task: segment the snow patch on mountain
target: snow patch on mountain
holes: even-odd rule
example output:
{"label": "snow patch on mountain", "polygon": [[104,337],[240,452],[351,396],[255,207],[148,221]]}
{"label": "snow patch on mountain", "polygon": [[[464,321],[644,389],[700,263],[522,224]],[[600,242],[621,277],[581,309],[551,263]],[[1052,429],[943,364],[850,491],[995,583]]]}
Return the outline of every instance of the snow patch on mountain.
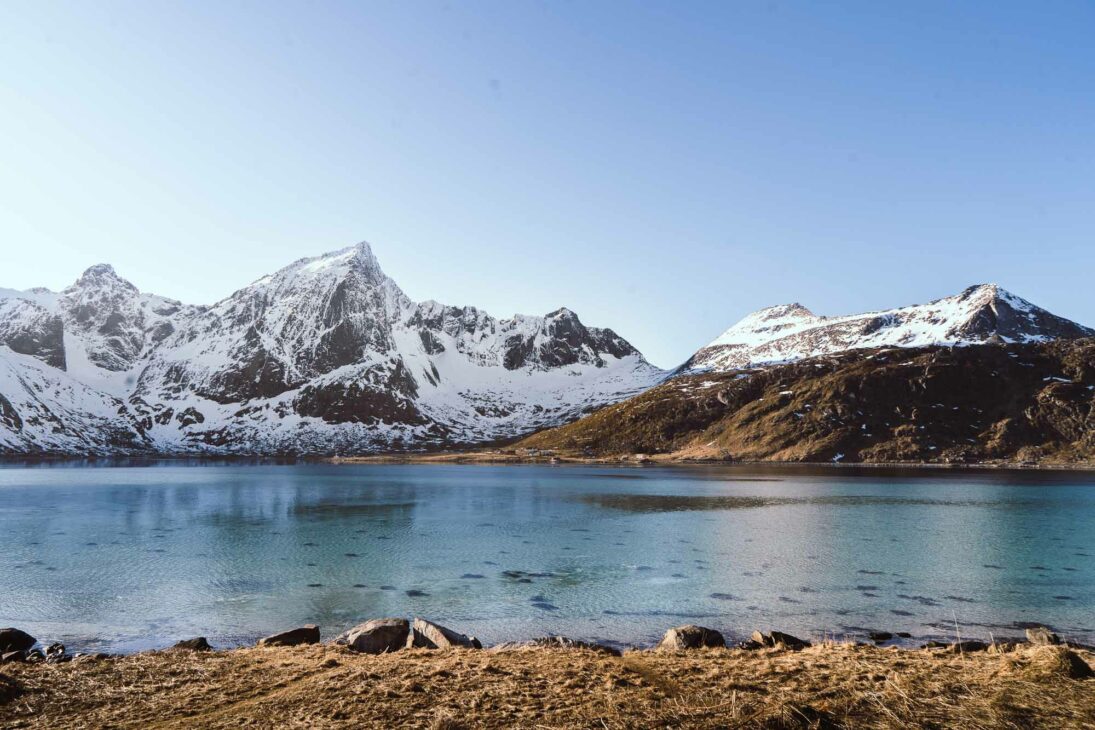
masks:
{"label": "snow patch on mountain", "polygon": [[801,359],[855,349],[885,347],[960,346],[990,342],[1027,343],[1095,335],[1095,331],[1052,314],[994,284],[970,286],[959,294],[923,304],[847,316],[819,316],[797,303],[766,308],[747,316],[692,356],[678,372],[723,371]]}
{"label": "snow patch on mountain", "polygon": [[[660,381],[665,375],[611,330],[587,327],[565,307],[542,317],[521,315],[499,320],[475,308],[411,301],[383,271],[367,243],[322,256],[301,259],[209,306],[194,306],[141,292],[107,265],[93,266],[63,292],[0,290],[0,355],[6,375],[0,386],[12,417],[0,424],[0,450],[82,452],[328,453],[440,446],[508,438],[569,420],[591,409],[630,396]],[[61,430],[38,426],[49,421]]]}

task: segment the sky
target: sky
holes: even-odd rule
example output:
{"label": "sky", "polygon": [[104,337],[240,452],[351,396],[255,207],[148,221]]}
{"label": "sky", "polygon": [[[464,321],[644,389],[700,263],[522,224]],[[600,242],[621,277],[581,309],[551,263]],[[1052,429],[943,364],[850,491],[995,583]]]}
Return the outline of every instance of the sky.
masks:
{"label": "sky", "polygon": [[1060,315],[1095,326],[1095,4],[1088,2],[645,2],[496,0],[312,2],[70,2],[7,0],[0,4],[0,287],[62,289],[93,263],[108,262],[141,289],[195,303],[210,303],[294,260],[368,240],[386,272],[414,299],[475,305],[499,317],[570,307],[589,325],[610,326],[661,366],[674,366],[751,310],[796,300],[819,314],[842,314],[927,301],[991,281]]}

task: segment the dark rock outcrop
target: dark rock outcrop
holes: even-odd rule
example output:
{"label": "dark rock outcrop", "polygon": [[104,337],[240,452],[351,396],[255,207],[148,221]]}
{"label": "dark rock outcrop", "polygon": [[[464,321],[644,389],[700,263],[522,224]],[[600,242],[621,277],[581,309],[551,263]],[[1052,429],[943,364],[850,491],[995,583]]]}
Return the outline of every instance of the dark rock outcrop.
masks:
{"label": "dark rock outcrop", "polygon": [[320,632],[318,626],[311,624],[265,637],[258,641],[258,646],[293,646],[320,643]]}
{"label": "dark rock outcrop", "polygon": [[181,640],[172,646],[173,649],[196,651],[212,651],[213,647],[208,642],[206,637],[196,637],[191,639]]}
{"label": "dark rock outcrop", "polygon": [[684,625],[668,629],[657,646],[657,650],[685,650],[689,649],[725,647],[726,643],[722,634],[716,630],[695,625]]}
{"label": "dark rock outcrop", "polygon": [[803,649],[812,646],[810,642],[780,631],[772,631],[766,634],[758,630],[753,632],[750,640],[766,647],[779,648],[785,648],[795,650]]}
{"label": "dark rock outcrop", "polygon": [[19,651],[23,651],[28,650],[38,642],[34,637],[23,631],[16,628],[9,627],[0,629],[0,652]]}
{"label": "dark rock outcrop", "polygon": [[63,321],[60,317],[29,301],[18,299],[0,299],[0,345],[5,345],[15,352],[33,357],[48,365],[62,370],[66,368]]}

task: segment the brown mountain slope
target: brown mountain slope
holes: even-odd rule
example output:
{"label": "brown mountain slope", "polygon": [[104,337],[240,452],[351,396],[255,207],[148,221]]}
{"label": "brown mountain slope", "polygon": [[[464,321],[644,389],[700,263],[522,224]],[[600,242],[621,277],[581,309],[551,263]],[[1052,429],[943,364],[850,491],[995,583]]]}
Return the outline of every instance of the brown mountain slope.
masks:
{"label": "brown mountain slope", "polygon": [[855,351],[756,370],[677,377],[641,395],[600,410],[576,422],[532,435],[517,446],[596,456],[632,454],[667,454],[679,458],[792,461],[893,462],[956,462],[1031,461],[1047,463],[1075,463],[1095,459],[1095,338],[1030,345],[992,345]]}

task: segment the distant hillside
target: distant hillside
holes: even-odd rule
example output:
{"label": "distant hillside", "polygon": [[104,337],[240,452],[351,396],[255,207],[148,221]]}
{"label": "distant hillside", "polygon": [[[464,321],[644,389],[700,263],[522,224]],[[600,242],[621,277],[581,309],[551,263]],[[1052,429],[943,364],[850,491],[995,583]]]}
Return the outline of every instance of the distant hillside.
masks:
{"label": "distant hillside", "polygon": [[857,350],[758,369],[680,376],[637,396],[602,409],[572,424],[537,433],[517,445],[586,455],[665,454],[676,458],[824,462],[1079,462],[1095,458],[1095,338],[1041,343]]}

